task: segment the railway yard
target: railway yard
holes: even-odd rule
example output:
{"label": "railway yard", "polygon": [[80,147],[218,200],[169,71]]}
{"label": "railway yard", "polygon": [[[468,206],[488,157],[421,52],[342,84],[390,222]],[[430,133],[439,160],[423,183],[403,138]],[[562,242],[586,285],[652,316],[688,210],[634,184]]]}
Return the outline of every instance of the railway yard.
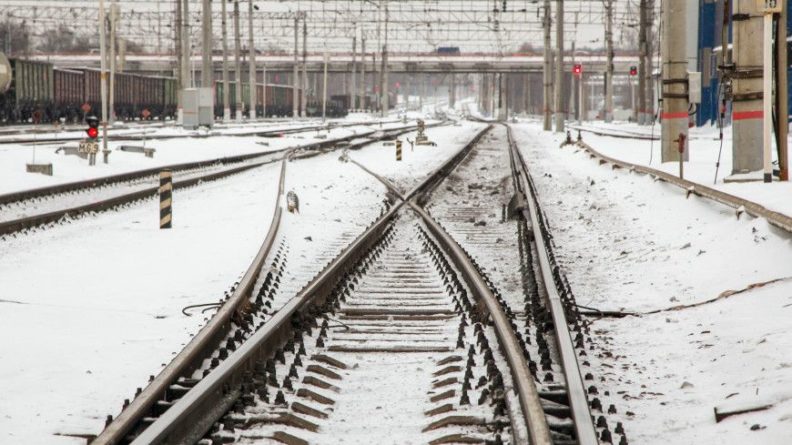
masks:
{"label": "railway yard", "polygon": [[[209,136],[151,128],[155,158],[113,150],[113,163],[93,169],[81,159],[54,152],[59,144],[36,142],[37,156],[56,161],[62,174],[4,181],[0,216],[3,295],[0,328],[7,341],[2,357],[2,443],[370,443],[375,435],[378,443],[551,443],[562,444],[694,442],[718,435],[727,443],[783,443],[790,433],[787,350],[792,344],[788,329],[791,253],[785,231],[762,217],[736,217],[734,209],[701,196],[685,199],[684,188],[596,160],[583,143],[562,147],[563,136],[546,133],[531,120],[508,124],[453,118],[426,122],[433,145],[403,146],[403,160],[396,161],[392,139],[415,140],[414,119],[356,122],[347,119],[329,128],[309,122],[217,129]],[[174,172],[173,229],[157,228],[157,172],[167,166]],[[627,131],[601,127],[600,135],[581,135],[605,151]],[[10,162],[34,149],[29,142],[8,142],[0,155]],[[287,212],[287,190],[299,196],[299,211]],[[718,419],[712,413],[762,409]],[[735,191],[750,196],[750,186]]]}
{"label": "railway yard", "polygon": [[0,0],[0,445],[790,445],[792,441],[792,189],[789,172],[792,0],[492,0]]}

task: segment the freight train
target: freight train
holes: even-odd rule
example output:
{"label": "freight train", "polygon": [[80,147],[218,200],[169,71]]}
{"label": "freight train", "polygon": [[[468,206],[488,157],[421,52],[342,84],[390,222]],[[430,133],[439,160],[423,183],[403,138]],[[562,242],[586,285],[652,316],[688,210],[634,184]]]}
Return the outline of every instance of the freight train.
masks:
{"label": "freight train", "polygon": [[[100,71],[95,69],[68,69],[58,68],[49,63],[17,59],[8,59],[0,52],[0,124],[31,122],[35,115],[40,122],[51,122],[63,119],[67,122],[78,122],[84,118],[86,104],[92,114],[97,114],[101,108]],[[117,120],[139,120],[144,109],[149,111],[148,119],[162,120],[176,118],[178,95],[176,79],[171,77],[151,76],[129,73],[116,73],[114,87],[114,109]],[[264,98],[266,98],[266,117],[289,117],[293,110],[293,87],[288,85],[256,84],[257,115],[262,115]],[[327,102],[327,117],[342,117],[348,114],[349,96],[332,96]],[[223,117],[223,82],[218,80],[215,84],[215,116]],[[307,99],[307,114],[312,117],[321,116],[321,100],[310,95]],[[232,116],[236,111],[236,84],[229,81],[230,105]],[[242,83],[242,98],[246,108],[249,101],[250,88],[248,83]],[[302,90],[297,97],[301,101]]]}
{"label": "freight train", "polygon": [[[83,118],[86,104],[96,114],[101,108],[100,83],[101,71],[93,69],[63,69],[55,67],[50,63],[7,58],[0,52],[0,123],[30,122],[38,111],[40,121],[49,122],[63,119],[68,122],[76,122]],[[116,73],[114,89],[115,113],[118,118],[124,120],[139,118],[144,109],[149,110],[151,118],[164,119],[173,117],[176,113],[177,99],[176,79],[167,77],[147,76],[129,73]]]}

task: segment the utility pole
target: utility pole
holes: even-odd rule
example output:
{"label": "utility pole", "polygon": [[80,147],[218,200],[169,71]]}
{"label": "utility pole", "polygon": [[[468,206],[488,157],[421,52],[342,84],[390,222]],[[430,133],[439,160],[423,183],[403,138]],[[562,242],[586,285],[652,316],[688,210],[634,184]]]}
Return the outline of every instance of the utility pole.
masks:
{"label": "utility pole", "polygon": [[356,90],[356,81],[357,59],[357,49],[356,45],[357,41],[357,37],[356,35],[352,37],[352,64],[351,77],[350,100],[350,105],[352,110],[357,109]]}
{"label": "utility pole", "polygon": [[776,66],[776,111],[777,121],[776,125],[777,131],[776,137],[777,142],[780,174],[780,181],[789,181],[788,146],[788,75],[787,71],[789,64],[787,53],[787,31],[786,26],[788,13],[788,9],[786,4],[778,19],[778,23],[776,27],[776,55],[777,59]]}
{"label": "utility pole", "polygon": [[642,94],[645,98],[645,124],[649,125],[653,123],[655,119],[655,87],[653,79],[653,55],[654,51],[653,44],[653,36],[654,10],[655,0],[645,0],[647,4],[645,12],[645,20],[646,24],[645,31],[645,43],[646,47],[645,62],[645,71],[640,74],[644,80],[644,89]]}
{"label": "utility pole", "polygon": [[565,118],[563,110],[564,109],[563,102],[563,80],[564,46],[563,37],[564,13],[563,0],[557,0],[556,25],[556,44],[557,52],[555,76],[555,110],[556,132],[563,132]]}
{"label": "utility pole", "polygon": [[[663,0],[663,24],[662,55],[663,63],[662,76],[663,84],[662,95],[663,99],[662,126],[662,162],[676,162],[680,161],[679,144],[679,138],[684,138],[687,147],[689,114],[689,106],[687,88],[687,70],[686,47],[687,38],[686,19],[687,0]],[[688,160],[689,150],[685,146],[683,160]]]}
{"label": "utility pole", "polygon": [[647,122],[647,98],[645,94],[646,88],[646,72],[647,66],[646,59],[651,56],[648,54],[647,39],[648,35],[647,26],[647,17],[650,13],[648,10],[648,0],[640,0],[639,7],[639,63],[638,86],[638,110],[637,121],[639,125],[645,125]]}
{"label": "utility pole", "polygon": [[183,59],[182,64],[182,70],[183,88],[188,88],[192,87],[191,76],[191,55],[192,55],[190,39],[190,27],[189,4],[189,0],[183,0],[182,34],[182,55]]}
{"label": "utility pole", "polygon": [[453,73],[449,73],[450,78],[449,97],[449,105],[452,110],[455,106],[456,102],[456,83],[455,74]]}
{"label": "utility pole", "polygon": [[213,70],[212,57],[213,53],[212,32],[212,11],[211,0],[203,0],[202,7],[202,29],[203,33],[202,50],[203,48],[202,57],[201,82],[202,88],[211,88],[213,80]]}
{"label": "utility pole", "polygon": [[248,42],[249,48],[249,82],[250,86],[249,99],[249,119],[256,119],[257,115],[257,93],[256,70],[256,54],[254,42],[253,17],[253,0],[249,0],[248,20],[249,36]]}
{"label": "utility pole", "polygon": [[240,13],[239,8],[239,0],[234,0],[234,15],[235,61],[235,84],[236,120],[241,122],[243,115],[243,108],[244,106],[242,94],[242,77],[241,73],[242,69],[241,60],[241,43],[239,21],[239,17]]}
{"label": "utility pole", "polygon": [[606,16],[605,30],[606,50],[606,60],[605,106],[605,122],[612,122],[613,118],[613,86],[614,64],[613,33],[613,0],[605,0]]}
{"label": "utility pole", "polygon": [[221,16],[223,59],[222,75],[223,87],[223,121],[226,122],[230,121],[231,117],[230,106],[230,91],[228,65],[227,21],[227,9],[225,0],[220,1],[222,9]]}
{"label": "utility pole", "polygon": [[118,5],[115,0],[113,0],[110,9],[110,49],[109,53],[110,65],[109,92],[109,121],[111,125],[116,120],[115,111],[115,99],[114,95],[115,85],[116,57],[116,30],[118,14]]}
{"label": "utility pole", "polygon": [[267,69],[266,64],[262,64],[262,80],[263,84],[262,97],[262,118],[266,118],[267,116]]}
{"label": "utility pole", "polygon": [[107,26],[105,13],[104,0],[99,0],[99,15],[100,37],[100,85],[102,121],[103,134],[102,136],[103,144],[104,162],[107,163],[108,144],[107,135],[107,121],[108,115],[107,92],[107,71],[106,50],[106,26]]}
{"label": "utility pole", "polygon": [[[755,1],[735,1],[734,6],[734,17],[746,16],[746,20],[733,20],[733,60],[735,64],[735,75],[733,81],[732,119],[733,123],[732,174],[744,173],[758,171],[763,169],[762,139],[763,135],[763,76],[761,68],[763,64],[763,52],[758,50],[762,44],[763,19]],[[764,94],[773,94],[770,90]]]}
{"label": "utility pole", "polygon": [[182,41],[182,4],[181,0],[176,1],[174,38],[175,44],[176,66],[177,94],[177,123],[180,124],[183,122],[183,114],[182,91],[184,87],[184,80],[182,76],[183,70],[183,57],[182,53],[183,49]]}
{"label": "utility pole", "polygon": [[366,63],[365,58],[366,54],[365,49],[365,43],[366,41],[361,32],[361,64],[360,73],[361,71],[360,80],[360,92],[359,105],[360,109],[364,109],[366,105],[365,106],[366,84],[366,80],[365,76],[366,74],[365,65]]}
{"label": "utility pole", "polygon": [[388,33],[389,17],[388,0],[385,0],[385,15],[384,38],[383,50],[382,57],[382,107],[381,116],[383,117],[387,116],[389,108],[389,100],[388,59],[388,52],[387,48],[388,42]]}
{"label": "utility pole", "polygon": [[299,13],[294,22],[294,54],[293,77],[293,118],[298,118],[299,116],[300,99],[299,88],[298,58],[299,18]]}
{"label": "utility pole", "polygon": [[550,0],[544,0],[544,15],[543,19],[544,37],[544,58],[543,81],[543,108],[544,122],[543,129],[546,131],[552,131],[552,100],[553,96],[552,91],[553,86],[552,75],[552,57],[551,34],[551,5]]}
{"label": "utility pole", "polygon": [[328,53],[326,48],[324,53],[323,74],[323,82],[322,105],[322,122],[324,123],[326,120],[326,113],[327,91],[327,87],[328,65]]}
{"label": "utility pole", "polygon": [[304,17],[303,22],[303,49],[302,72],[302,83],[303,91],[301,103],[302,113],[301,111],[303,117],[307,117],[307,94],[308,88],[307,65],[307,19],[308,18]]}

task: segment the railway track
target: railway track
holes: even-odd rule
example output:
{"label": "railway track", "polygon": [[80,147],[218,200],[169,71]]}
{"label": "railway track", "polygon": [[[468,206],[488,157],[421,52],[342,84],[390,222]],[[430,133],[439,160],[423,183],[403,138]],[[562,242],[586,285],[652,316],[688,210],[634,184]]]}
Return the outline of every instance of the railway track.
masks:
{"label": "railway track", "polygon": [[[41,131],[42,136],[32,137],[12,137],[16,135],[28,135],[33,132],[29,129],[15,131],[8,131],[0,133],[0,145],[17,144],[48,144],[79,141],[84,139],[84,126],[64,130],[64,133],[78,131],[77,135],[49,136],[54,131]],[[258,136],[263,137],[278,137],[282,135],[321,130],[332,128],[342,128],[365,125],[372,125],[372,122],[332,122],[328,124],[324,124],[267,130],[241,127],[236,131],[222,134],[223,136],[240,137]],[[148,141],[157,140],[166,140],[182,138],[204,138],[219,135],[215,132],[180,134],[145,134],[146,128],[122,127],[111,129],[110,139],[114,141],[140,141],[144,139]],[[393,123],[398,121],[382,121],[382,123]],[[173,125],[174,129],[179,128]]]}
{"label": "railway track", "polygon": [[[227,157],[212,160],[171,165],[128,173],[0,195],[0,237],[33,228],[67,221],[82,214],[110,209],[156,195],[158,188],[158,174],[162,169],[169,168],[175,173],[174,189],[189,187],[205,182],[219,179],[266,164],[276,162],[293,149],[288,148],[279,150]],[[416,128],[412,125],[383,132],[374,131],[316,142],[299,147],[297,156],[310,156],[343,144],[345,148],[356,149],[374,141],[396,136]]]}
{"label": "railway track", "polygon": [[536,291],[524,295],[524,309],[504,299],[493,281],[470,254],[418,203],[425,203],[460,162],[476,165],[465,159],[480,140],[474,140],[406,195],[377,175],[392,190],[393,204],[292,298],[270,313],[285,268],[283,247],[275,254],[271,268],[256,292],[247,292],[245,317],[264,311],[246,334],[230,334],[219,350],[209,353],[211,365],[197,378],[173,380],[150,407],[156,408],[145,417],[138,413],[132,429],[113,428],[115,421],[92,443],[203,443],[370,443],[374,437],[382,443],[484,443],[587,444],[627,442],[614,440],[604,416],[591,417],[600,411],[593,384],[585,388],[576,356],[585,357],[585,325],[580,317],[565,318],[575,311],[574,301],[544,241],[549,235],[536,205],[526,166],[509,135],[499,127],[499,135],[480,144],[500,142],[500,161],[508,157],[514,187],[522,206],[511,205],[521,219],[499,235],[512,235],[523,278],[533,276]]}

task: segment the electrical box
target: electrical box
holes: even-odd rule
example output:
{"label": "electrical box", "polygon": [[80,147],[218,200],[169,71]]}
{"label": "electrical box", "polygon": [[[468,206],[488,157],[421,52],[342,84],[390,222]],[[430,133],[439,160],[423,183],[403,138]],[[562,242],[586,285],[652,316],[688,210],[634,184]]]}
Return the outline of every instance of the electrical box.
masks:
{"label": "electrical box", "polygon": [[781,13],[783,10],[783,0],[757,0],[757,7],[759,11],[766,14],[773,13]]}
{"label": "electrical box", "polygon": [[701,72],[688,72],[688,95],[689,103],[697,104],[701,103],[702,89],[702,79]]}
{"label": "electrical box", "polygon": [[191,88],[182,90],[183,100],[183,126],[186,128],[196,128],[200,126],[212,127],[214,119],[214,97],[212,88]]}

